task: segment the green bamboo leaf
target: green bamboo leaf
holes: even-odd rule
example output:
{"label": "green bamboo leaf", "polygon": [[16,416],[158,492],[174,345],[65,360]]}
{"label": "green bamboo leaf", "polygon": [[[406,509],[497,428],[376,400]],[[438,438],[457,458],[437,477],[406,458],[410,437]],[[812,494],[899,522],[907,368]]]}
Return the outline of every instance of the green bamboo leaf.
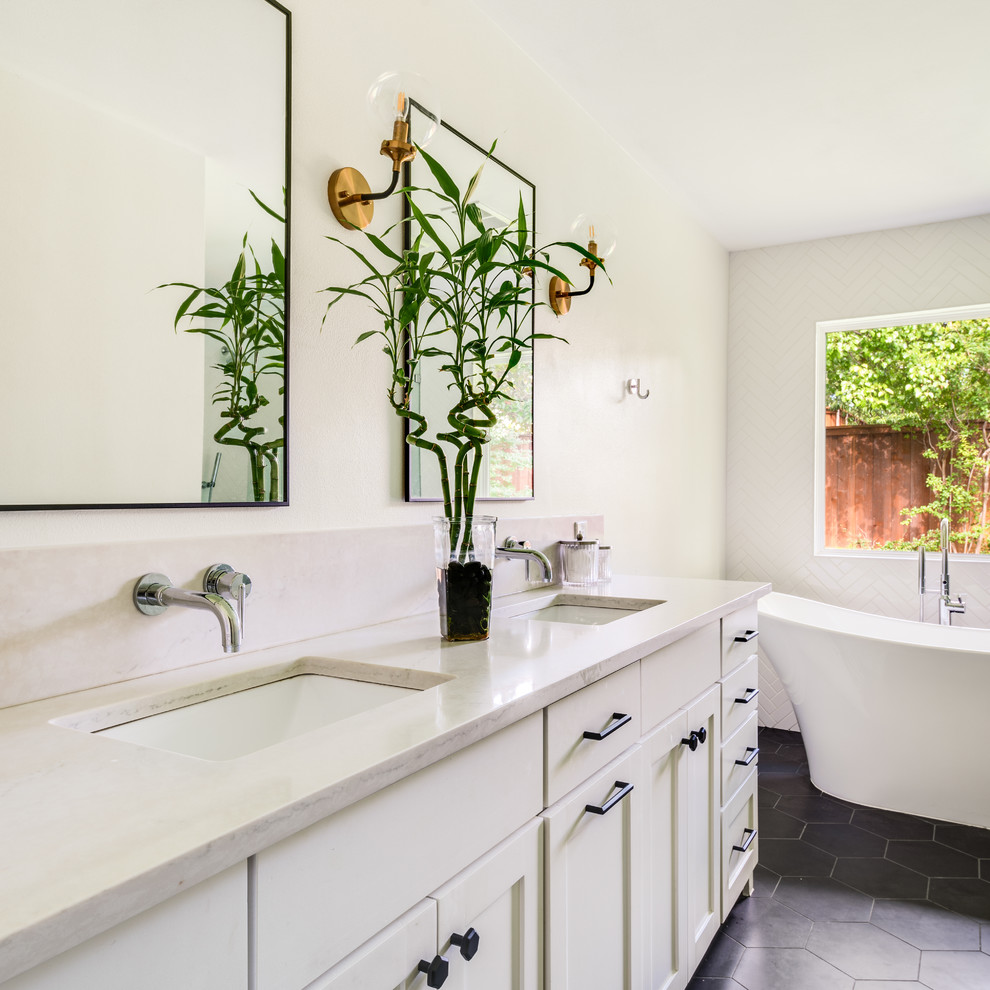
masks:
{"label": "green bamboo leaf", "polygon": [[460,194],[457,185],[443,167],[423,149],[417,145],[418,152],[426,162],[432,174],[445,194],[455,200],[459,198]]}
{"label": "green bamboo leaf", "polygon": [[254,192],[255,191],[249,189],[248,192],[255,201],[263,210],[281,223],[285,223],[285,218],[266,205]]}
{"label": "green bamboo leaf", "polygon": [[524,255],[528,239],[527,220],[525,207],[522,194],[520,191],[519,203],[517,217],[517,244],[520,257]]}
{"label": "green bamboo leaf", "polygon": [[353,346],[359,344],[365,340],[380,333],[380,331],[376,330],[369,330],[371,331],[366,331],[360,334],[356,339]]}
{"label": "green bamboo leaf", "polygon": [[429,222],[425,215],[413,201],[411,198],[407,200],[414,217],[427,234],[437,245],[449,265],[452,261],[450,250],[446,243],[436,232]]}
{"label": "green bamboo leaf", "polygon": [[390,248],[377,236],[367,231],[364,231],[365,237],[383,254],[400,264],[403,262],[403,258]]}

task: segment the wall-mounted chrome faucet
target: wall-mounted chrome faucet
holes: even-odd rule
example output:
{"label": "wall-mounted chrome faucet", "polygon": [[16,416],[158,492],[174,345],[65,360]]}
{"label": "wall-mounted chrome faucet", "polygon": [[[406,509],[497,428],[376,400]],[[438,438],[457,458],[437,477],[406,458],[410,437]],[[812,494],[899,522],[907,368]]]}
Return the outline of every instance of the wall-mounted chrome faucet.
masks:
{"label": "wall-mounted chrome faucet", "polygon": [[551,562],[544,553],[531,547],[527,541],[518,541],[508,536],[504,541],[502,547],[495,548],[495,556],[511,559],[523,559],[538,564],[542,570],[542,579],[545,584],[553,584],[553,570]]}
{"label": "wall-mounted chrome faucet", "polygon": [[[243,602],[250,590],[250,580],[246,575],[235,573],[226,565],[215,565],[207,574],[208,579],[217,571],[214,580],[217,590],[193,591],[175,587],[167,576],[159,573],[147,573],[136,583],[133,593],[133,601],[138,610],[147,615],[159,615],[172,605],[208,611],[216,617],[220,625],[222,645],[224,653],[238,652],[241,646]],[[240,616],[222,592],[229,590],[236,594],[240,609]]]}
{"label": "wall-mounted chrome faucet", "polygon": [[949,518],[943,518],[940,523],[941,576],[940,583],[939,608],[939,624],[950,626],[952,615],[966,613],[966,604],[960,595],[955,601],[950,596],[949,572],[948,567],[950,522]]}

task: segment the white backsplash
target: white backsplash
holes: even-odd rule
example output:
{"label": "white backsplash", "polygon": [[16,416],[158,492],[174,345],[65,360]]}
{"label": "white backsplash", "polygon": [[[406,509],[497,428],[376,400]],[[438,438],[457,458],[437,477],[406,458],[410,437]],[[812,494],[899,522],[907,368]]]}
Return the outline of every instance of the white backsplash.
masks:
{"label": "white backsplash", "polygon": [[[249,575],[254,585],[246,606],[244,650],[254,650],[395,619],[437,608],[432,526],[423,523],[400,527],[189,538],[176,540],[0,550],[0,708],[212,660],[222,656],[219,625],[210,613],[174,607],[154,618],[139,613],[132,602],[133,586],[147,571],[167,574],[175,585],[200,591],[206,569],[222,561]],[[499,543],[508,535],[545,551],[557,567],[556,540],[573,538],[573,516],[507,519],[498,528]],[[495,595],[502,596],[529,588],[526,562],[499,559],[495,569]],[[589,539],[603,535],[604,517],[585,514]]]}

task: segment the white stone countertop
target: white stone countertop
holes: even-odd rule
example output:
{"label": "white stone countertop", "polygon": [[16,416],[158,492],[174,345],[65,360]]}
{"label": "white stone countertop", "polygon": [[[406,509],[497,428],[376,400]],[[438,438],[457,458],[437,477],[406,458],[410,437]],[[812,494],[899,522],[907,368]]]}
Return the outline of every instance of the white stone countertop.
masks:
{"label": "white stone countertop", "polygon": [[[664,600],[664,604],[603,625],[581,625],[502,616],[567,589],[540,589],[496,600],[490,640],[479,643],[445,643],[440,639],[437,612],[268,649],[0,710],[0,982],[65,950],[203,880],[340,809],[483,738],[769,592],[769,584],[700,579],[616,578],[601,595]],[[109,708],[138,717],[161,695],[194,695],[201,682],[264,676],[258,669],[303,657],[322,657],[454,675],[441,685],[233,760],[214,762],[152,749],[50,722]]]}

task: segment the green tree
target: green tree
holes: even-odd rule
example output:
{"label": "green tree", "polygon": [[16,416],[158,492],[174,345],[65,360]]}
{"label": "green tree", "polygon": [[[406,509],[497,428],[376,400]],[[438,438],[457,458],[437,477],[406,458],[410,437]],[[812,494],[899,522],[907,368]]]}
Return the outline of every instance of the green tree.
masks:
{"label": "green tree", "polygon": [[[849,418],[865,425],[884,424],[898,430],[918,430],[926,444],[925,456],[933,463],[926,483],[933,497],[928,504],[901,508],[905,525],[921,514],[952,519],[951,540],[962,553],[990,553],[990,425],[990,318],[940,323],[931,323],[828,334],[826,349],[826,399],[828,408],[842,411]],[[915,549],[918,545],[937,546],[938,532],[931,529],[919,539],[888,544],[883,549]]]}

